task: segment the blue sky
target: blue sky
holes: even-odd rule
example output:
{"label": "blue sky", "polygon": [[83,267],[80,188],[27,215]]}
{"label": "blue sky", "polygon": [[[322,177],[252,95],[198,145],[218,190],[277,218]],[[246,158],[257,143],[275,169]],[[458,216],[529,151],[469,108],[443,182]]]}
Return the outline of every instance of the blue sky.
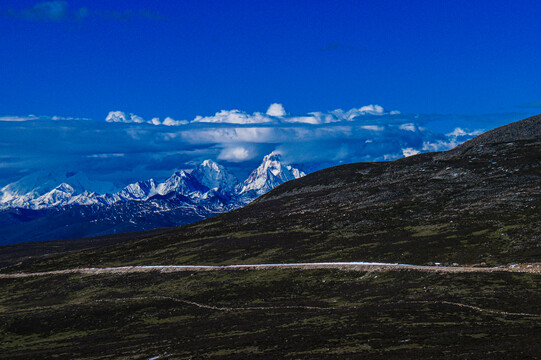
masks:
{"label": "blue sky", "polygon": [[373,103],[407,112],[476,114],[517,110],[516,105],[541,102],[541,65],[541,4],[537,1],[341,1],[337,3],[329,1],[126,1],[78,0],[54,1],[60,8],[49,12],[35,0],[2,1],[0,5],[0,46],[2,53],[0,72],[0,108],[5,115],[59,115],[103,119],[110,110],[122,109],[146,116],[185,118],[211,114],[222,109],[240,108],[249,112],[264,110],[271,102],[283,102],[291,112],[300,114],[316,110],[347,109]]}
{"label": "blue sky", "polygon": [[[0,135],[0,185],[23,174],[43,168],[68,168],[81,166],[81,159],[106,158],[107,154],[146,154],[127,156],[111,167],[127,169],[148,162],[137,176],[151,176],[153,166],[168,171],[205,155],[242,167],[222,153],[227,146],[219,141],[196,144],[181,137],[183,143],[166,141],[157,146],[150,137],[130,138],[117,135],[141,131],[162,136],[171,133],[171,128],[140,123],[104,123],[108,113],[117,110],[138,115],[148,121],[155,117],[191,121],[198,116],[211,116],[222,110],[238,109],[251,115],[255,112],[265,113],[271,103],[281,103],[292,117],[314,112],[327,112],[337,109],[347,110],[373,104],[384,106],[386,113],[359,120],[360,127],[369,123],[382,126],[413,123],[426,129],[424,138],[394,146],[384,145],[378,152],[342,151],[345,156],[340,161],[380,158],[391,153],[399,155],[403,147],[423,148],[423,142],[443,139],[458,126],[471,133],[478,129],[487,129],[541,112],[541,21],[541,4],[537,1],[268,1],[129,1],[73,0],[60,1],[0,0],[0,117],[4,118]],[[272,148],[292,149],[283,138],[271,140],[230,140],[251,149],[251,161]],[[371,140],[368,133],[354,137],[337,137],[329,151],[335,153],[354,146],[348,142]],[[317,145],[312,135],[304,150],[321,148],[326,139],[320,130]],[[305,134],[330,125],[301,124]],[[106,174],[105,164],[88,164],[99,175]],[[172,159],[175,155],[196,148],[200,151]],[[20,122],[7,119],[28,119],[31,113],[40,119]],[[206,127],[215,129],[232,126],[215,123]],[[81,131],[87,134],[87,142],[75,135]],[[282,128],[289,126],[278,120],[278,125],[261,125]],[[391,109],[400,111],[402,118],[390,114]],[[189,124],[182,133],[201,125]],[[110,141],[102,147],[92,145]]]}

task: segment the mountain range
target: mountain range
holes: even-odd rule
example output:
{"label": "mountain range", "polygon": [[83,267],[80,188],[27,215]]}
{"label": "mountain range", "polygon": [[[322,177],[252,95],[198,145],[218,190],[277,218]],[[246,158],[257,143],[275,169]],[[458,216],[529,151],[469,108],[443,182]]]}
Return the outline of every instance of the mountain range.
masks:
{"label": "mountain range", "polygon": [[301,170],[282,163],[280,154],[273,152],[263,158],[261,165],[254,170],[245,181],[241,182],[223,166],[211,160],[206,160],[193,169],[176,171],[168,178],[161,182],[151,179],[130,184],[115,192],[112,184],[105,182],[91,181],[82,173],[64,173],[59,175],[50,173],[34,173],[4,187],[0,191],[0,223],[5,227],[0,239],[0,244],[32,240],[49,240],[101,235],[126,231],[132,231],[186,224],[241,207],[280,184],[305,175]]}

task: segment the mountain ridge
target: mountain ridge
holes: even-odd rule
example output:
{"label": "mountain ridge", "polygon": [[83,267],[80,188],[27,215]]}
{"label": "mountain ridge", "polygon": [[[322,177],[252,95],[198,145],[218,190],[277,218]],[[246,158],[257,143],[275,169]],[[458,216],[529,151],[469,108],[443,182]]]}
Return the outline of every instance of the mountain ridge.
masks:
{"label": "mountain ridge", "polygon": [[[89,236],[97,236],[126,231],[148,230],[154,228],[186,224],[244,206],[257,197],[281,183],[303,175],[302,171],[282,164],[280,155],[272,153],[272,161],[278,172],[270,178],[256,169],[248,179],[242,183],[223,166],[211,160],[206,160],[193,169],[175,171],[170,177],[159,183],[151,179],[130,184],[115,193],[99,194],[87,191],[78,180],[75,187],[67,183],[72,179],[85,178],[87,183],[91,183],[83,174],[57,177],[63,182],[54,187],[55,176],[50,175],[51,180],[35,187],[29,184],[33,181],[39,184],[40,173],[3,187],[1,197],[3,205],[0,209],[0,224],[4,226],[4,230],[0,237],[0,244],[32,240],[56,240]],[[267,168],[269,159],[267,155],[258,168]],[[251,191],[241,192],[245,186],[251,186]]]}
{"label": "mountain ridge", "polygon": [[[210,190],[219,193],[222,197],[241,198],[238,202],[246,203],[286,181],[305,175],[302,171],[282,164],[280,154],[273,152],[263,158],[261,165],[253,171],[247,179],[242,183],[223,166],[211,160],[205,160],[193,169],[175,171],[170,177],[159,183],[152,179],[144,180],[129,184],[117,191],[101,193],[87,189],[86,185],[95,188],[101,182],[92,182],[82,173],[55,176],[49,173],[43,182],[41,173],[30,175],[18,181],[9,184],[0,189],[0,208],[25,208],[37,210],[66,205],[78,205],[99,204],[110,205],[116,202],[132,200],[146,200],[157,194],[164,195],[170,192],[178,192],[185,196],[202,197]],[[270,176],[266,172],[270,165],[275,173]],[[103,185],[101,189],[108,189]]]}
{"label": "mountain ridge", "polygon": [[462,151],[477,145],[485,145],[494,143],[536,139],[541,137],[541,114],[520,120],[510,124],[504,125],[488,131],[473,138],[456,147],[452,152]]}

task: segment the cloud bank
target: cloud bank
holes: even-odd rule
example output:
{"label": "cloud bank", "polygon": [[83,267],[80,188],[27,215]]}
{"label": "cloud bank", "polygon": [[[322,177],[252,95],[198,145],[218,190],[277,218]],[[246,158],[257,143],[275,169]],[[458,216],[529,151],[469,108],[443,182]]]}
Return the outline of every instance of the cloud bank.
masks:
{"label": "cloud bank", "polygon": [[[247,113],[240,110],[222,110],[210,116],[198,116],[191,120],[176,119],[172,117],[146,119],[135,114],[114,110],[102,121],[56,116],[0,116],[0,187],[34,171],[54,171],[84,172],[90,179],[112,181],[120,187],[134,181],[152,178],[157,180],[167,177],[174,170],[192,168],[194,164],[206,159],[213,159],[231,168],[239,178],[245,177],[259,162],[263,156],[273,151],[280,151],[285,161],[309,172],[333,165],[350,162],[391,160],[423,152],[447,150],[480,133],[481,127],[463,126],[472,123],[472,118],[439,115],[403,114],[398,111],[388,111],[379,105],[368,105],[348,110],[317,111],[302,115],[290,115],[282,104],[274,103],[264,112]],[[448,130],[439,129],[439,123],[445,123]],[[518,118],[508,117],[502,123],[514,121]]]}
{"label": "cloud bank", "polygon": [[[275,124],[296,123],[313,124],[313,125],[334,123],[345,121],[353,121],[364,115],[382,116],[385,115],[400,115],[400,111],[394,110],[387,113],[381,105],[369,105],[359,108],[355,108],[345,111],[338,109],[328,112],[311,112],[306,115],[300,116],[288,116],[283,104],[274,103],[270,105],[265,114],[258,112],[251,114],[236,109],[232,110],[222,110],[211,116],[197,116],[191,121],[184,120],[178,121],[168,117],[162,122],[157,117],[147,121],[132,113],[127,114],[121,111],[110,111],[106,118],[106,122],[139,123],[146,123],[154,125],[163,125],[174,126],[185,125],[189,123],[236,124],[240,125],[253,124]],[[408,125],[413,126],[413,124],[405,124],[404,126]]]}

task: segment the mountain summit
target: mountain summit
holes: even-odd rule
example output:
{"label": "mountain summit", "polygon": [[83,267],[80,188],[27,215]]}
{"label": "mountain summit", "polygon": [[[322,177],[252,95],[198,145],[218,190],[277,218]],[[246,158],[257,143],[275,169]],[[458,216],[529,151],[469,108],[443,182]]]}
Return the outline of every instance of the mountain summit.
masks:
{"label": "mountain summit", "polygon": [[203,185],[210,189],[216,189],[225,194],[231,194],[234,192],[235,188],[239,182],[238,179],[223,166],[211,160],[205,160],[193,170],[192,175]]}
{"label": "mountain summit", "polygon": [[281,154],[274,152],[266,156],[265,156],[260,166],[252,172],[246,181],[240,186],[239,194],[245,194],[248,196],[257,197],[269,191],[278,185],[291,180],[304,176],[306,175],[301,171],[288,165],[287,166],[282,163]]}

